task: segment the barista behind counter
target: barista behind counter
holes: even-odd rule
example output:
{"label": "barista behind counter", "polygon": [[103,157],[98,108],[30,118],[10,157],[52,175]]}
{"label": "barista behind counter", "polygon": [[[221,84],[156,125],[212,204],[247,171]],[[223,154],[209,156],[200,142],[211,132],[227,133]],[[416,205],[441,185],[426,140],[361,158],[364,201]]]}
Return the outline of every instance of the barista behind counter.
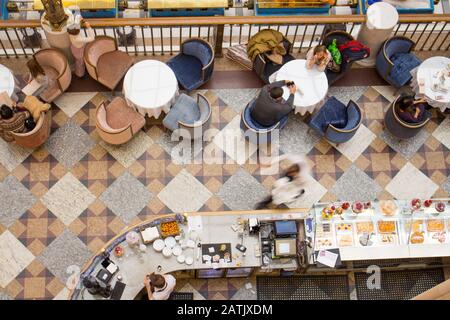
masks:
{"label": "barista behind counter", "polygon": [[176,284],[176,279],[171,275],[160,275],[153,272],[144,279],[144,284],[147,291],[148,300],[167,300],[170,296],[174,289]]}

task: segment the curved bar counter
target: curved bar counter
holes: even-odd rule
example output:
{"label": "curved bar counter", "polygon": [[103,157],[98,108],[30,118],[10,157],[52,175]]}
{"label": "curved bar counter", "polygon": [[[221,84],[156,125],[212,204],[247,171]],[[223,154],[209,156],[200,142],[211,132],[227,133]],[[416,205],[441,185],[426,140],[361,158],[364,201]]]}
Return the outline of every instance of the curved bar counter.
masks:
{"label": "curved bar counter", "polygon": [[[86,265],[80,275],[80,279],[91,275],[95,276],[103,268],[101,262],[105,259],[105,254],[109,254],[109,258],[120,268],[109,282],[113,288],[119,275],[126,286],[120,299],[130,300],[134,299],[144,287],[143,282],[146,275],[152,272],[159,272],[163,274],[186,270],[211,269],[212,266],[202,262],[202,255],[197,260],[197,247],[183,249],[183,253],[186,257],[191,256],[194,260],[191,265],[177,262],[177,257],[172,255],[168,258],[161,253],[156,251],[151,244],[147,245],[145,252],[141,252],[138,247],[130,248],[126,240],[126,234],[131,231],[139,232],[148,227],[156,226],[163,222],[177,220],[182,231],[188,239],[188,224],[182,224],[185,217],[201,216],[202,230],[196,231],[197,237],[196,247],[199,241],[203,244],[211,244],[226,243],[231,245],[232,262],[220,264],[220,269],[229,268],[245,268],[262,267],[260,252],[260,241],[259,234],[247,234],[242,238],[242,234],[233,230],[232,226],[237,225],[239,220],[243,221],[252,218],[256,218],[260,221],[289,220],[296,220],[300,221],[308,217],[309,209],[278,209],[277,210],[206,212],[191,213],[182,215],[174,214],[159,216],[127,229],[122,232],[106,244]],[[92,296],[84,287],[80,280],[70,294],[70,299],[104,299],[99,296]],[[271,265],[271,268],[297,269],[297,259],[293,258],[278,266]],[[124,250],[124,255],[119,258],[114,255],[114,248],[119,244]],[[236,249],[237,244],[242,244],[247,248],[245,254]]]}

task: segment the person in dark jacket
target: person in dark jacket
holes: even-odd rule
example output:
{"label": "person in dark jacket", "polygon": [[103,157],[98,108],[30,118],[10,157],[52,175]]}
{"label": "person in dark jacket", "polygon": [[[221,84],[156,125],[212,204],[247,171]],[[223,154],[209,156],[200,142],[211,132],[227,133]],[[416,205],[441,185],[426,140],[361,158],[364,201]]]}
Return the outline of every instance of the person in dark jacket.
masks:
{"label": "person in dark jacket", "polygon": [[[270,127],[277,123],[291,112],[293,108],[294,95],[297,90],[296,84],[292,84],[292,81],[282,80],[267,85],[262,88],[250,116],[258,123],[263,126]],[[290,95],[286,102],[283,98],[283,86],[287,85],[291,83],[289,87]]]}

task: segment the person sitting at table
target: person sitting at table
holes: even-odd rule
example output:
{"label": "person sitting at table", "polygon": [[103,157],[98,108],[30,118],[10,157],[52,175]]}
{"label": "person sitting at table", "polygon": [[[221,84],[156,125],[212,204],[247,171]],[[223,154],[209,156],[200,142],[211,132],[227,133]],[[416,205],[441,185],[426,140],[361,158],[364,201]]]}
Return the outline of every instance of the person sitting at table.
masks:
{"label": "person sitting at table", "polygon": [[293,81],[283,80],[266,85],[262,88],[260,93],[251,112],[251,117],[258,123],[263,126],[270,127],[277,123],[291,112],[293,108],[294,95],[297,90],[296,84],[289,86],[290,95],[286,102],[283,98],[283,91],[282,87]]}
{"label": "person sitting at table", "polygon": [[307,52],[306,57],[306,67],[307,69],[311,69],[314,65],[316,65],[318,70],[321,71],[325,71],[325,70],[330,63],[332,63],[332,58],[331,54],[326,47],[327,46],[321,45],[319,45],[314,48],[312,48]]}
{"label": "person sitting at table", "polygon": [[424,119],[425,111],[427,104],[424,99],[415,100],[413,96],[402,96],[397,103],[398,107],[398,111],[397,112],[400,119],[406,122],[413,123],[421,123]]}
{"label": "person sitting at table", "polygon": [[30,117],[30,113],[19,108],[13,107],[6,105],[2,105],[0,108],[0,137],[7,142],[11,142],[14,141],[14,138],[11,134],[11,132],[17,133],[21,133],[27,131],[25,124],[26,120]]}
{"label": "person sitting at table", "polygon": [[174,289],[176,284],[176,279],[171,275],[161,275],[153,273],[145,277],[144,283],[147,290],[148,296],[148,300],[167,300],[170,296]]}
{"label": "person sitting at table", "polygon": [[34,80],[40,85],[39,89],[37,91],[33,93],[34,95],[38,96],[47,89],[50,85],[52,80],[47,76],[44,70],[37,60],[35,58],[31,58],[26,64],[29,70],[29,73],[27,82],[30,83]]}

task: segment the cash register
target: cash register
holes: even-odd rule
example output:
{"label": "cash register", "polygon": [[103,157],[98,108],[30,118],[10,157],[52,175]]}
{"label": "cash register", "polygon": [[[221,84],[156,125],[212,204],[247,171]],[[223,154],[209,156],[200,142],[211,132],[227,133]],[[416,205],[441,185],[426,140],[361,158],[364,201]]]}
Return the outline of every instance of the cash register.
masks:
{"label": "cash register", "polygon": [[290,257],[296,255],[297,228],[296,221],[291,220],[287,221],[275,221],[274,225],[274,229],[275,241],[274,239],[275,256],[280,257]]}

